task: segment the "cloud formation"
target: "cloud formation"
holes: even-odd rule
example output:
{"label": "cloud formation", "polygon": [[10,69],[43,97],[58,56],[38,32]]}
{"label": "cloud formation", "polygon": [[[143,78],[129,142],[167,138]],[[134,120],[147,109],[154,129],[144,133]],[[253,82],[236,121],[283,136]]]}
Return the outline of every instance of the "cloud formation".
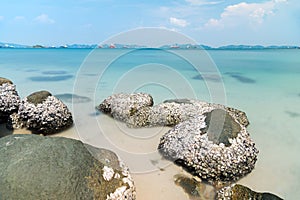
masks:
{"label": "cloud formation", "polygon": [[223,1],[213,1],[199,0],[185,0],[186,2],[192,5],[200,6],[205,5],[212,5],[221,3]]}
{"label": "cloud formation", "polygon": [[56,22],[52,19],[46,14],[42,14],[38,16],[34,19],[34,21],[44,24],[52,24]]}
{"label": "cloud formation", "polygon": [[243,2],[238,4],[227,6],[221,14],[219,19],[211,18],[205,25],[205,27],[210,27],[223,28],[227,26],[236,26],[248,24],[249,25],[254,25],[262,24],[265,18],[269,16],[274,15],[275,9],[277,4],[285,2],[287,2],[287,0],[273,0],[262,3],[247,3]]}
{"label": "cloud formation", "polygon": [[174,17],[170,17],[169,20],[169,22],[173,25],[181,27],[185,27],[189,24],[186,20],[182,19],[179,19]]}
{"label": "cloud formation", "polygon": [[5,18],[3,16],[0,16],[0,21],[1,21]]}
{"label": "cloud formation", "polygon": [[15,16],[14,20],[18,21],[23,20],[26,18],[23,16]]}

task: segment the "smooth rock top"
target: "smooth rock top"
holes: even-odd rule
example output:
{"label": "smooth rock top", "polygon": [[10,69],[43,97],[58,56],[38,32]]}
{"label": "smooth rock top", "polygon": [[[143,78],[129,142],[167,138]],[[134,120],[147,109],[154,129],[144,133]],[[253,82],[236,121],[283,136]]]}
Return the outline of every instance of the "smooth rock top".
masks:
{"label": "smooth rock top", "polygon": [[261,193],[253,191],[247,187],[237,184],[236,184],[226,187],[223,188],[217,192],[217,200],[247,200],[251,199],[256,200],[283,200],[283,199],[273,194],[264,192],[265,193]]}
{"label": "smooth rock top", "polygon": [[72,114],[64,103],[46,91],[41,91],[30,95],[22,100],[19,106],[18,112],[11,115],[8,121],[7,127],[10,129],[15,129],[26,128],[31,131],[35,134],[51,134],[59,132],[65,129],[70,127],[73,123]]}
{"label": "smooth rock top", "polygon": [[219,109],[215,109],[210,112],[202,114],[206,117],[205,119],[206,127],[202,129],[201,130],[202,134],[206,134],[208,135],[208,139],[214,143],[219,145],[221,143],[225,144],[226,147],[230,146],[229,138],[233,139],[237,137],[237,134],[241,131],[241,127],[240,126],[225,110]]}
{"label": "smooth rock top", "polygon": [[14,83],[10,80],[2,77],[0,77],[0,85],[5,84],[3,83],[12,84]]}
{"label": "smooth rock top", "polygon": [[11,135],[0,139],[0,199],[10,200],[45,199],[83,199],[87,200],[91,199],[107,200],[105,199],[118,200],[135,200],[135,188],[127,167],[118,158],[114,153],[108,150],[96,148],[76,140],[57,137],[47,137],[35,135]]}
{"label": "smooth rock top", "polygon": [[17,111],[20,102],[20,98],[16,90],[15,84],[14,86],[12,82],[12,81],[9,80],[5,78],[1,78],[0,76],[0,123],[6,123],[8,119],[9,115]]}
{"label": "smooth rock top", "polygon": [[35,92],[31,94],[28,97],[27,95],[27,100],[29,103],[33,103],[35,105],[39,104],[43,102],[48,98],[46,97],[52,96],[52,94],[50,92],[46,91],[37,91],[39,92]]}

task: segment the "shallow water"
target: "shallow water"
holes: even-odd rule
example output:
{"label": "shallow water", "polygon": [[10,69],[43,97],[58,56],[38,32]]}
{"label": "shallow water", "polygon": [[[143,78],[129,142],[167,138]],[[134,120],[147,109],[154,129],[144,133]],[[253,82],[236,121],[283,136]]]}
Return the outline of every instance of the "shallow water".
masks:
{"label": "shallow water", "polygon": [[[182,169],[161,158],[156,149],[161,135],[166,132],[169,128],[133,129],[127,128],[125,125],[97,112],[95,108],[105,97],[117,92],[135,92],[139,91],[151,93],[156,103],[173,98],[196,98],[211,102],[221,103],[245,111],[250,121],[249,132],[260,151],[255,170],[238,182],[258,191],[268,191],[276,194],[285,199],[298,199],[300,195],[300,171],[300,162],[298,154],[300,150],[300,142],[298,126],[300,118],[300,50],[252,50],[234,51],[216,50],[212,51],[190,50],[176,50],[172,51],[154,50],[122,50],[100,49],[93,51],[86,49],[0,49],[0,75],[10,79],[16,84],[19,94],[24,97],[35,91],[46,89],[63,100],[73,112],[75,121],[75,126],[56,136],[62,136],[80,139],[93,145],[104,147],[114,150],[129,166],[133,174],[137,188],[138,199],[189,199],[183,188],[175,184],[174,176],[178,174],[187,174]],[[8,131],[4,132],[5,128],[1,125],[1,135],[11,133]]]}

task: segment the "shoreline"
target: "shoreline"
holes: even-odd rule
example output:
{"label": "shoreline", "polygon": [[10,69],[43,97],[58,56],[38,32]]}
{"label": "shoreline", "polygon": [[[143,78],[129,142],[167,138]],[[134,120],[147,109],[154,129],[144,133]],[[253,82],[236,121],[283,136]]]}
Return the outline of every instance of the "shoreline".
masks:
{"label": "shoreline", "polygon": [[[175,176],[181,175],[193,179],[194,177],[183,169],[183,168],[169,161],[166,161],[170,163],[162,167],[158,165],[153,166],[157,169],[150,172],[143,172],[145,173],[131,171],[129,166],[129,168],[136,186],[137,195],[137,199],[149,200],[156,199],[172,199],[176,200],[191,199],[184,189],[175,184]],[[264,163],[260,157],[255,168],[251,173],[235,182],[244,185],[256,191],[263,192],[269,192],[283,197],[284,191],[280,191],[283,193],[278,193],[278,191],[273,189],[278,188],[279,183],[277,182],[272,172],[264,168]],[[121,122],[116,123],[113,119],[104,115],[97,116],[106,126],[111,128],[110,133],[114,132],[120,135],[125,133],[120,132],[118,123],[125,125]],[[72,125],[72,127],[60,133],[49,135],[49,137],[63,137],[81,140],[76,131],[76,127]],[[3,131],[7,133],[18,134],[23,133],[30,134],[30,131],[22,129],[11,132],[4,127],[3,123],[0,127],[0,132],[3,133]],[[207,184],[203,184],[207,196],[213,190],[211,185]],[[156,150],[159,141],[153,140],[147,145]],[[123,157],[114,151],[124,163],[130,164],[131,160],[127,160],[129,157]],[[118,137],[119,140],[121,141],[123,137]],[[95,129],[95,127],[90,127],[91,129]],[[89,142],[83,141],[85,143]],[[87,140],[88,138],[83,139]],[[131,145],[127,143],[127,145]]]}

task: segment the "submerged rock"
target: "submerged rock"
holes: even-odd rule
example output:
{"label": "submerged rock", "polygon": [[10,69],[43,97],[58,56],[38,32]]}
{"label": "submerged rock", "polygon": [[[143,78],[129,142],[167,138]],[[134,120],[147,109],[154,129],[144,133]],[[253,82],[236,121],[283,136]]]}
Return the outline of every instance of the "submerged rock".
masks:
{"label": "submerged rock", "polygon": [[205,184],[200,181],[198,181],[194,178],[191,178],[181,174],[178,174],[174,176],[174,180],[175,184],[181,187],[188,195],[190,200],[200,200],[215,199],[215,194],[216,196],[215,190],[208,187],[206,186],[209,186]]}
{"label": "submerged rock", "polygon": [[135,187],[132,179],[127,167],[118,158],[114,153],[108,150],[96,148],[76,140],[64,138],[33,135],[11,135],[0,139],[0,199],[12,200],[17,199],[21,200],[34,199],[95,199],[104,200],[108,199],[113,200],[135,200]]}
{"label": "submerged rock", "polygon": [[234,184],[234,185],[222,188],[222,189],[217,192],[217,199],[220,200],[246,200],[250,199],[257,200],[282,200],[282,198],[270,193],[260,193],[253,191],[247,187],[238,184]]}
{"label": "submerged rock", "polygon": [[26,128],[36,134],[49,134],[56,133],[70,127],[73,123],[72,115],[66,105],[61,101],[46,91],[40,91],[32,94],[22,100],[19,106],[18,112],[11,115],[9,118],[7,126],[9,129],[13,129]]}
{"label": "submerged rock", "polygon": [[0,123],[6,123],[8,119],[9,115],[17,111],[19,106],[20,100],[20,98],[16,90],[16,88],[14,84],[13,86],[13,82],[5,78],[1,78],[0,76]]}
{"label": "submerged rock", "polygon": [[69,93],[62,93],[64,94],[59,94],[53,95],[56,97],[66,103],[86,103],[91,101],[91,99],[89,97],[83,96],[78,95]]}
{"label": "submerged rock", "polygon": [[258,151],[248,133],[246,129],[249,123],[245,113],[236,109],[227,107],[223,105],[209,103],[192,99],[180,99],[168,100],[162,103],[153,106],[149,100],[151,96],[143,93],[135,94],[116,94],[109,97],[102,102],[98,108],[103,112],[109,114],[113,117],[124,122],[130,127],[172,126],[173,128],[163,135],[158,146],[159,152],[166,158],[187,169],[190,173],[210,182],[223,181],[235,181],[240,178],[251,172],[254,168],[257,157]]}

